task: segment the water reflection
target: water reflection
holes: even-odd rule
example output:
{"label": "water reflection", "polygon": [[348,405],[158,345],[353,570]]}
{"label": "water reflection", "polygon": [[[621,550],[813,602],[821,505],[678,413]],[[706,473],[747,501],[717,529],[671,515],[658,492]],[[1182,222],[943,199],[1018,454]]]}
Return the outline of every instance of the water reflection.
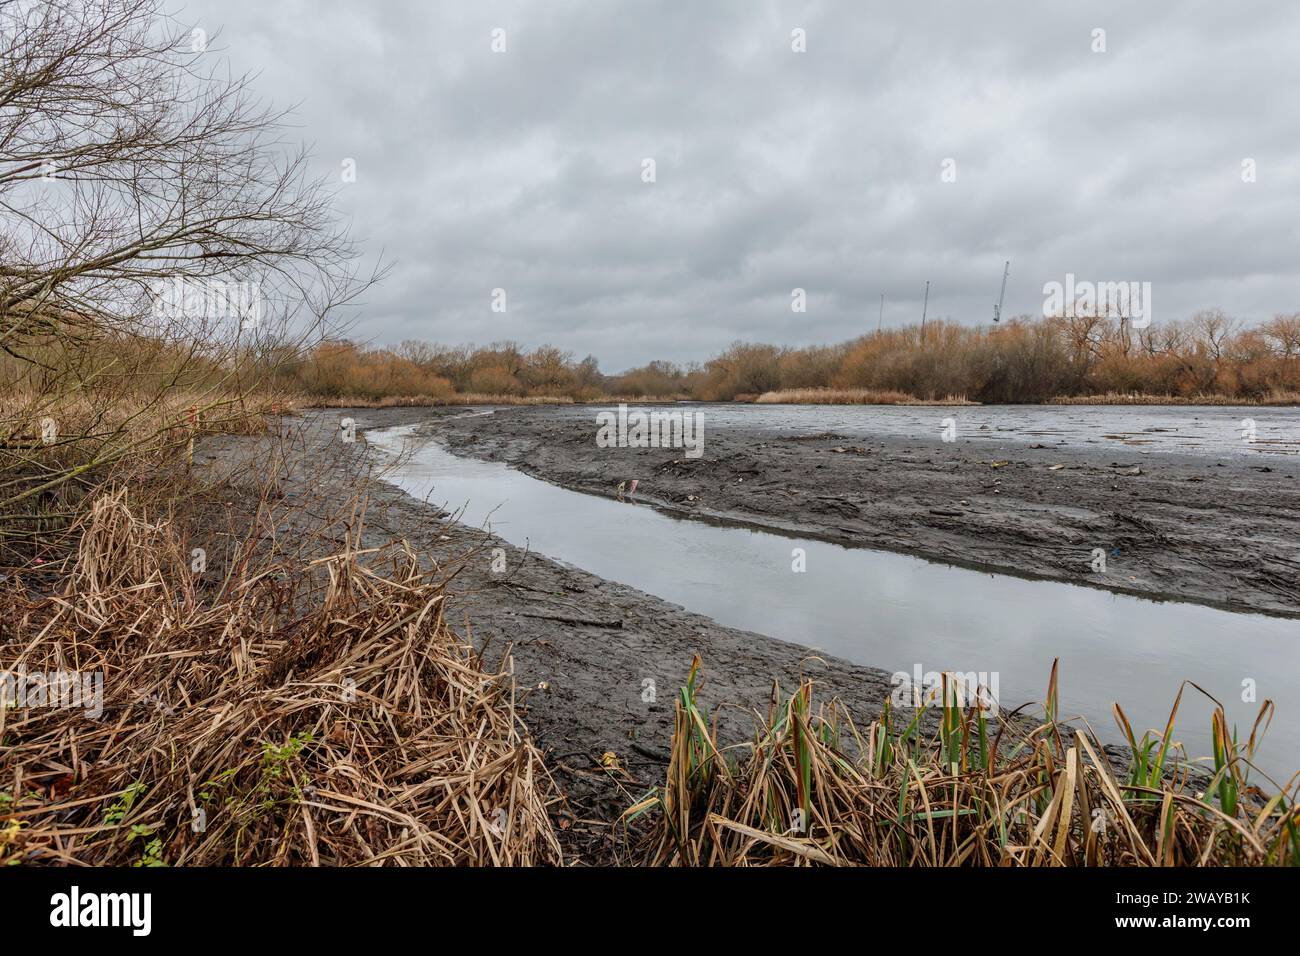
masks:
{"label": "water reflection", "polygon": [[[1085,716],[1104,740],[1118,739],[1109,704],[1119,700],[1136,728],[1163,727],[1181,679],[1192,679],[1220,698],[1245,738],[1258,706],[1242,701],[1243,681],[1254,680],[1258,700],[1271,697],[1280,707],[1260,763],[1280,774],[1300,767],[1300,726],[1293,718],[1300,696],[1296,621],[1177,603],[1162,603],[1066,584],[1036,581],[948,566],[907,556],[670,517],[646,506],[572,492],[527,476],[504,465],[454,456],[434,442],[423,442],[386,477],[413,496],[453,510],[464,507],[463,523],[486,528],[508,541],[637,588],[732,626],[795,642],[851,661],[892,671],[937,670],[999,672],[1003,708],[1042,698],[1053,657],[1061,657],[1063,714]],[[1180,712],[1178,736],[1193,755],[1209,755],[1209,703],[1189,693]],[[411,439],[412,426],[368,432],[367,441],[393,455]],[[792,572],[794,548],[805,550],[806,572]]]}

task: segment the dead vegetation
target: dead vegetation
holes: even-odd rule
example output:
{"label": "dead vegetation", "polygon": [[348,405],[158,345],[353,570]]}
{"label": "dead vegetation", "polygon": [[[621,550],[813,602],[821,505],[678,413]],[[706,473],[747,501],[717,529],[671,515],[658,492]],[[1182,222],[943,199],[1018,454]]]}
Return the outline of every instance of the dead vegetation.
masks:
{"label": "dead vegetation", "polygon": [[295,404],[301,407],[340,408],[432,407],[470,405],[503,405],[520,406],[572,404],[574,400],[568,396],[546,395],[520,396],[508,394],[451,393],[437,396],[421,395],[399,395],[370,398],[354,396],[344,396],[325,398],[304,395],[297,398]]}
{"label": "dead vegetation", "polygon": [[964,396],[949,396],[927,400],[917,398],[901,392],[863,389],[803,388],[766,392],[754,399],[755,403],[764,404],[902,405],[917,406],[972,406],[980,403],[967,400]]}
{"label": "dead vegetation", "polygon": [[21,706],[32,701],[12,699],[0,711],[0,864],[155,865],[531,865],[559,863],[559,850],[547,813],[556,793],[540,756],[518,721],[511,674],[487,670],[480,656],[446,625],[443,589],[403,547],[364,555],[348,549],[303,565],[260,564],[246,545],[219,584],[202,587],[190,553],[169,523],[133,513],[121,491],[97,499],[80,529],[80,546],[57,595],[33,595],[17,575],[0,591],[0,669],[10,674],[102,674],[102,716],[89,715],[90,706]]}
{"label": "dead vegetation", "polygon": [[1173,737],[1181,692],[1163,733],[1136,736],[1118,705],[1114,713],[1131,747],[1128,767],[1119,771],[1094,736],[1060,722],[1054,668],[1042,717],[1027,724],[985,717],[977,708],[961,708],[946,674],[940,700],[929,703],[939,718],[936,735],[921,732],[923,709],[884,710],[881,717],[860,729],[836,700],[815,708],[810,680],[787,698],[774,689],[768,714],[756,716],[754,740],[745,747],[722,749],[697,698],[700,677],[698,658],[676,704],[676,723],[666,781],[627,812],[629,819],[641,821],[640,849],[648,865],[724,866],[785,865],[946,866],[1290,866],[1300,860],[1300,776],[1269,794],[1250,781],[1251,761],[1273,711],[1267,701],[1245,742],[1229,730],[1221,708],[1214,713],[1215,754],[1207,768],[1191,771]]}
{"label": "dead vegetation", "polygon": [[1190,396],[1166,395],[1148,395],[1137,393],[1109,393],[1097,395],[1059,396],[1050,400],[1047,404],[1064,405],[1148,405],[1152,406],[1173,405],[1200,406],[1289,406],[1300,405],[1300,392],[1280,391],[1258,397],[1248,398],[1219,394],[1198,394]]}
{"label": "dead vegetation", "polygon": [[[517,716],[510,673],[496,673],[444,622],[444,587],[403,547],[359,553],[350,534],[326,554],[276,540],[276,467],[250,477],[262,490],[229,505],[248,507],[244,527],[210,525],[199,549],[191,538],[205,492],[191,474],[190,451],[202,436],[267,430],[268,419],[293,406],[276,385],[384,270],[363,273],[327,180],[313,176],[307,151],[289,146],[286,114],[260,104],[243,77],[193,43],[191,30],[155,0],[0,5],[0,199],[9,211],[0,249],[0,696],[0,863],[91,865],[337,865],[540,864],[560,861],[547,813],[554,789]],[[409,393],[389,378],[384,394]]]}
{"label": "dead vegetation", "polygon": [[62,557],[75,543],[74,524],[100,486],[107,481],[132,484],[140,494],[154,488],[166,499],[179,492],[176,484],[141,482],[139,477],[166,475],[183,480],[193,443],[204,435],[265,433],[272,418],[294,408],[292,399],[263,392],[245,395],[175,389],[160,393],[93,387],[62,396],[12,390],[0,396],[0,566],[21,565],[36,559],[47,561]]}

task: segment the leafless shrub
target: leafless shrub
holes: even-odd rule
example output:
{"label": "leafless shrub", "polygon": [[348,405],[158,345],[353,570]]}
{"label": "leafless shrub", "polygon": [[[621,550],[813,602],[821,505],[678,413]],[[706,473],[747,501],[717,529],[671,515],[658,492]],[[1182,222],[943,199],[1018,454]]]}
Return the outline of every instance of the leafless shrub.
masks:
{"label": "leafless shrub", "polygon": [[[25,521],[62,485],[88,481],[154,439],[241,398],[373,280],[357,276],[354,246],[330,209],[330,191],[308,175],[306,153],[289,148],[282,137],[284,114],[256,102],[244,77],[228,78],[220,61],[153,0],[56,0],[0,5],[0,205],[6,216],[0,243],[0,364],[11,392],[0,422],[0,536]],[[167,398],[183,391],[190,399],[182,408]]]}

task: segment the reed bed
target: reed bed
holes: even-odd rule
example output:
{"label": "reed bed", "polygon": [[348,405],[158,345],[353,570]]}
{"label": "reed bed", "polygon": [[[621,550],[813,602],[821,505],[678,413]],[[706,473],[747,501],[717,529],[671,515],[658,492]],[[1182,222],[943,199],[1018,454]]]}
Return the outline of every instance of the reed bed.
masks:
{"label": "reed bed", "polygon": [[194,572],[190,550],[170,524],[136,513],[120,491],[96,498],[79,527],[79,548],[54,596],[36,596],[14,575],[0,589],[0,670],[9,674],[67,672],[103,674],[102,713],[97,719],[81,707],[33,706],[30,698],[0,708],[0,864],[151,865],[531,865],[560,863],[560,850],[547,815],[555,787],[518,717],[508,658],[494,671],[443,619],[444,592],[404,546],[363,553],[350,547],[298,566],[262,563],[247,549],[211,580]]}
{"label": "reed bed", "polygon": [[301,407],[301,398],[273,392],[258,392],[241,395],[231,392],[171,391],[162,395],[105,390],[101,392],[87,390],[66,396],[10,391],[0,394],[0,448],[15,448],[42,444],[42,419],[50,418],[56,427],[50,443],[57,444],[75,439],[85,441],[121,434],[139,439],[148,434],[166,434],[170,429],[193,426],[207,433],[245,434],[265,431],[267,416],[290,413]]}
{"label": "reed bed", "polygon": [[[111,480],[140,489],[145,480],[167,473],[183,473],[195,441],[203,435],[267,433],[271,417],[294,410],[293,398],[275,393],[240,395],[228,392],[199,392],[177,389],[160,395],[126,390],[89,388],[67,395],[45,395],[14,388],[0,395],[0,568],[66,551],[72,526],[102,483]],[[165,484],[163,492],[171,496],[177,489]]]}
{"label": "reed bed", "polygon": [[658,404],[662,405],[696,401],[691,395],[684,393],[661,395],[645,393],[622,393],[604,394],[585,403],[591,405],[621,404],[636,405],[651,405]]}
{"label": "reed bed", "polygon": [[1129,405],[1152,406],[1170,405],[1193,406],[1285,406],[1300,405],[1300,392],[1276,392],[1267,396],[1255,398],[1246,398],[1220,394],[1199,394],[1191,396],[1155,395],[1110,392],[1105,394],[1080,396],[1060,396],[1049,399],[1045,404],[1064,405]]}
{"label": "reed bed", "polygon": [[460,394],[388,396],[375,399],[359,397],[303,397],[298,401],[303,407],[338,408],[434,407],[468,405],[512,405],[525,406],[574,404],[574,398],[566,396],[524,396],[509,394],[464,393]]}
{"label": "reed bed", "polygon": [[651,865],[1088,866],[1221,866],[1294,865],[1300,861],[1300,819],[1295,778],[1282,793],[1269,795],[1249,781],[1251,760],[1273,713],[1268,701],[1245,743],[1229,730],[1221,708],[1213,714],[1215,750],[1210,766],[1191,769],[1172,738],[1181,691],[1163,733],[1136,737],[1120,707],[1114,710],[1132,751],[1127,769],[1116,767],[1095,738],[1058,720],[1057,669],[1054,665],[1041,720],[1026,722],[1020,713],[989,721],[975,708],[958,708],[954,688],[945,677],[941,701],[931,704],[939,729],[926,735],[921,729],[926,707],[895,713],[887,704],[879,719],[859,729],[837,701],[814,708],[811,680],[784,699],[775,687],[767,718],[757,715],[754,741],[742,748],[722,748],[698,699],[699,658],[676,702],[676,722],[665,784],[634,805],[625,816],[630,821],[644,818],[636,848]]}
{"label": "reed bed", "polygon": [[544,405],[601,405],[618,403],[635,404],[670,404],[691,399],[687,395],[667,396],[632,395],[600,395],[581,400],[565,395],[540,395],[523,396],[508,394],[463,393],[434,396],[424,395],[391,396],[380,398],[298,396],[293,403],[296,408],[358,408],[429,407],[475,405],[539,406]]}
{"label": "reed bed", "polygon": [[950,396],[932,399],[922,399],[903,392],[895,391],[852,388],[799,388],[765,392],[753,399],[756,404],[817,404],[840,405],[865,404],[886,405],[933,406],[973,406],[981,403],[968,400],[963,396]]}

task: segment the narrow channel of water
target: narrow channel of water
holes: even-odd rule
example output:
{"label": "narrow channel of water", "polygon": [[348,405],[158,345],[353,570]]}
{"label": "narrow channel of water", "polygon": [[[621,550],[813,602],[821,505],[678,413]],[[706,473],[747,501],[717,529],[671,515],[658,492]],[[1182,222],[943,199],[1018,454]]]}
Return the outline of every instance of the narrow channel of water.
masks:
{"label": "narrow channel of water", "polygon": [[[1272,698],[1279,707],[1258,763],[1281,781],[1300,766],[1300,659],[1296,621],[1177,603],[1160,603],[1079,586],[984,573],[901,555],[671,517],[648,506],[569,491],[503,465],[455,456],[434,441],[412,442],[413,425],[366,433],[366,441],[392,457],[409,446],[412,452],[384,477],[413,496],[454,511],[464,507],[462,521],[516,544],[644,591],[729,625],[801,644],[857,663],[895,671],[996,672],[1002,708],[1042,699],[1053,658],[1061,657],[1063,714],[1084,716],[1104,740],[1118,740],[1110,702],[1120,702],[1136,729],[1163,728],[1182,679],[1192,679],[1222,700],[1244,739],[1259,705],[1243,702],[1243,681],[1254,680],[1258,700]],[[1209,702],[1188,688],[1175,734],[1192,756],[1210,755]],[[791,571],[794,548],[806,551],[806,572]]]}

